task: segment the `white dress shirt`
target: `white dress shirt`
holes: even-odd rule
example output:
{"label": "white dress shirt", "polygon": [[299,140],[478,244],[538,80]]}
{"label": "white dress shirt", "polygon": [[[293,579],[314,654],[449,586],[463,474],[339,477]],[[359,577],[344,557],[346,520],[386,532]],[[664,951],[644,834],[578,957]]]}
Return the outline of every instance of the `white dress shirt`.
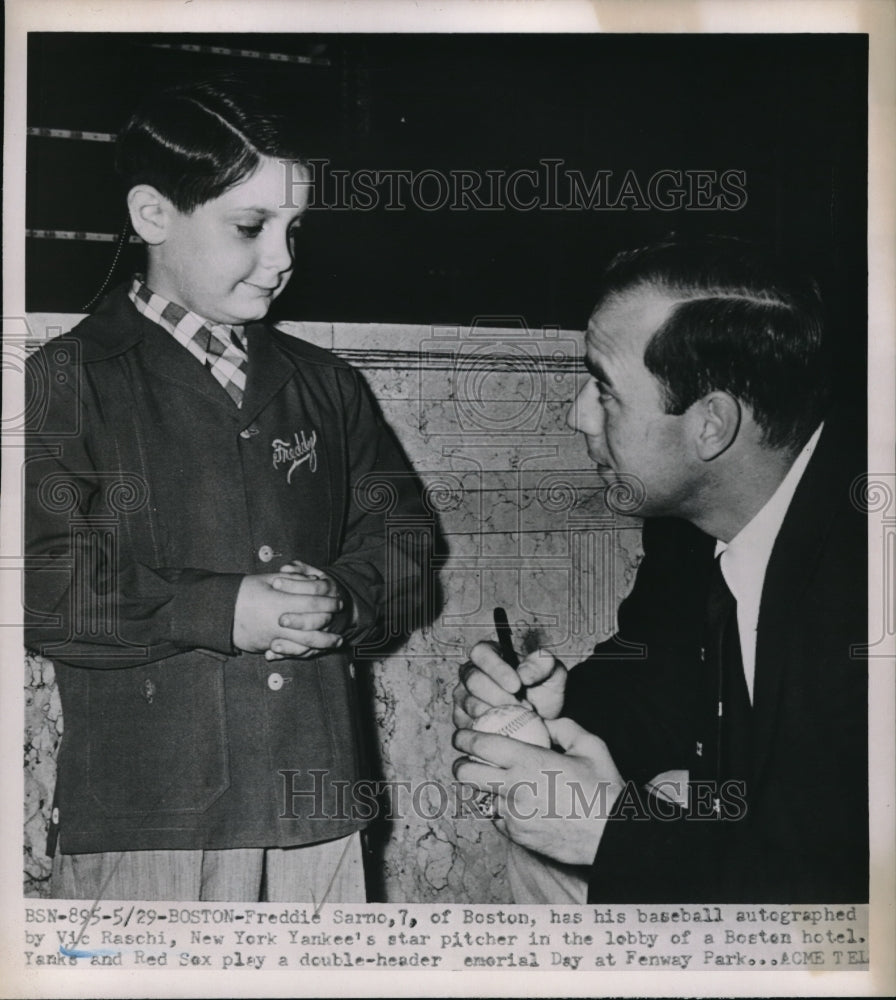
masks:
{"label": "white dress shirt", "polygon": [[737,603],[737,617],[743,664],[748,691],[752,704],[754,685],[756,645],[756,636],[762,591],[767,565],[776,539],[798,484],[814,451],[822,429],[820,425],[803,448],[774,493],[752,520],[728,543],[717,541],[716,555],[721,554],[720,567],[727,584]]}

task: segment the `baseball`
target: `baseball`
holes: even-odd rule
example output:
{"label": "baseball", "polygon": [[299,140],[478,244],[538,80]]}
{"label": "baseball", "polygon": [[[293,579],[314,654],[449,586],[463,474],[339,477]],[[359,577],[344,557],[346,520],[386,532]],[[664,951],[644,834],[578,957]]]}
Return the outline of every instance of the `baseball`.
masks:
{"label": "baseball", "polygon": [[[518,704],[492,707],[473,722],[472,730],[476,731],[501,735],[544,748],[551,748],[551,737],[541,718],[534,712]],[[474,808],[483,817],[489,819],[497,818],[495,797],[489,792],[479,792],[473,801]],[[490,762],[474,756],[472,759],[485,763]]]}
{"label": "baseball", "polygon": [[491,708],[473,722],[472,729],[479,732],[492,733],[509,737],[533,745],[545,748],[551,748],[551,738],[543,721],[536,713],[519,704],[498,706]]}

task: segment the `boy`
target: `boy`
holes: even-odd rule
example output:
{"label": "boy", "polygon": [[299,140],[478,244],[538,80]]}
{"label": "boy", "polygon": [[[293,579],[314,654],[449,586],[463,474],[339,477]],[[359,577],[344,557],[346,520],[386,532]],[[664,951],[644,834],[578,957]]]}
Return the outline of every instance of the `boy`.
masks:
{"label": "boy", "polygon": [[[365,476],[390,483],[391,517],[420,514],[413,478],[354,370],[327,352],[289,337],[261,323],[292,274],[294,236],[307,203],[308,172],[282,125],[247,94],[203,84],[168,91],[134,115],[119,138],[118,157],[132,226],[147,246],[146,274],[113,291],[68,337],[49,343],[31,362],[32,383],[44,389],[32,427],[27,472],[27,643],[55,662],[65,722],[48,854],[59,836],[52,881],[53,896],[65,898],[363,901],[358,819],[340,807],[332,791],[361,777],[350,644],[371,638],[389,608],[408,608],[424,589],[415,545],[388,541],[383,507],[358,502]],[[61,349],[74,363],[62,379],[42,379]]]}

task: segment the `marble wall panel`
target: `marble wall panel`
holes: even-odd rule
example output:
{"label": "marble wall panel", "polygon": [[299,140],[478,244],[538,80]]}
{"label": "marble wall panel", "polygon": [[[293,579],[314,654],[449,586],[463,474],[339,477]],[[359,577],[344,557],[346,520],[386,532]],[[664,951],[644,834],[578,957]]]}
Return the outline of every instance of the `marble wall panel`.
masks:
{"label": "marble wall panel", "polygon": [[52,663],[40,657],[29,654],[25,655],[25,678],[24,760],[25,764],[24,813],[24,868],[23,875],[25,896],[44,895],[52,861],[46,855],[46,839],[52,804],[56,771],[55,762],[63,730],[62,711]]}

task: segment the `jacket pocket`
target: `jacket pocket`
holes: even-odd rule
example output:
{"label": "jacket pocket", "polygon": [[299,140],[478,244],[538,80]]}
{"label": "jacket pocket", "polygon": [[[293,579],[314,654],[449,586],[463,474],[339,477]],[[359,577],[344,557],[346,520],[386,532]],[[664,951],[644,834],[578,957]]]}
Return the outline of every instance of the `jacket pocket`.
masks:
{"label": "jacket pocket", "polygon": [[200,814],[225,792],[230,782],[222,663],[220,659],[196,650],[143,667],[91,672],[88,692],[88,726],[87,785],[92,798],[111,816],[148,817],[155,814]]}

